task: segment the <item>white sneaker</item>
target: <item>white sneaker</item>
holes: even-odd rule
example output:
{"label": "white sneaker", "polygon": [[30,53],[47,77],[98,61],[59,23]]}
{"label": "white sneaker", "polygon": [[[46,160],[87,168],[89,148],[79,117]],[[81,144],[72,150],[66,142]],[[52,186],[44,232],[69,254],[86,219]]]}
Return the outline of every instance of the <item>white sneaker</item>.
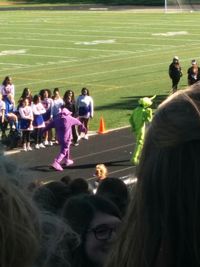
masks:
{"label": "white sneaker", "polygon": [[22,150],[22,151],[27,152],[27,148],[25,146]]}
{"label": "white sneaker", "polygon": [[40,149],[40,148],[39,144],[36,144],[35,147],[35,149]]}
{"label": "white sneaker", "polygon": [[49,141],[48,144],[49,146],[53,146],[53,142],[51,141]]}
{"label": "white sneaker", "polygon": [[81,135],[79,135],[77,139],[77,141],[78,143],[81,139]]}
{"label": "white sneaker", "polygon": [[88,140],[89,138],[87,134],[83,137],[84,140]]}
{"label": "white sneaker", "polygon": [[41,143],[42,144],[39,144],[40,149],[41,148],[45,148],[45,145]]}
{"label": "white sneaker", "polygon": [[43,142],[43,145],[47,146],[48,144],[49,146],[49,142],[47,140]]}
{"label": "white sneaker", "polygon": [[27,151],[32,151],[32,149],[29,145],[29,147],[27,147]]}

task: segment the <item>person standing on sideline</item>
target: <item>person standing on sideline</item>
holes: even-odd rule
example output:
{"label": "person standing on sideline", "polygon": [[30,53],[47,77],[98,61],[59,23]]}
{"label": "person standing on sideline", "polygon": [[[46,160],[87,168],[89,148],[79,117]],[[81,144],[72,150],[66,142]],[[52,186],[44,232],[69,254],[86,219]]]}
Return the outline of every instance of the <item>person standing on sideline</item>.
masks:
{"label": "person standing on sideline", "polygon": [[[65,93],[63,98],[64,102],[64,107],[68,109],[72,114],[73,117],[76,117],[77,113],[76,110],[76,106],[74,92],[71,90],[67,90]],[[71,143],[75,146],[78,146],[79,145],[78,140],[77,126],[73,124],[72,129],[73,143]]]}
{"label": "person standing on sideline", "polygon": [[33,132],[33,113],[31,105],[30,106],[28,98],[24,98],[24,100],[22,100],[19,108],[20,124],[20,128],[22,131],[22,137],[23,151],[31,151],[32,149],[30,145],[30,135],[32,130]]}
{"label": "person standing on sideline", "polygon": [[[77,107],[79,120],[82,122],[86,129],[85,135],[84,135],[83,139],[88,140],[88,132],[89,126],[88,128],[89,123],[89,119],[92,118],[93,118],[94,110],[93,100],[89,93],[89,91],[86,87],[82,88],[81,93],[77,99],[76,103]],[[79,127],[79,134],[81,134],[81,130]]]}
{"label": "person standing on sideline", "polygon": [[33,98],[32,110],[33,112],[33,125],[35,132],[35,147],[36,149],[45,148],[45,147],[42,142],[42,128],[46,127],[45,126],[44,120],[42,115],[46,112],[46,110],[41,103],[40,97],[39,95],[35,95]]}
{"label": "person standing on sideline", "polygon": [[188,74],[188,85],[192,85],[198,81],[200,80],[200,68],[199,68],[197,63],[195,59],[194,58],[191,62],[191,66],[192,65],[188,70],[187,72]]}
{"label": "person standing on sideline", "polygon": [[179,60],[180,59],[176,56],[175,56],[172,61],[172,62],[169,66],[169,77],[171,78],[172,82],[172,91],[174,94],[177,90],[178,84],[180,80],[180,79],[182,76],[183,75],[182,72]]}

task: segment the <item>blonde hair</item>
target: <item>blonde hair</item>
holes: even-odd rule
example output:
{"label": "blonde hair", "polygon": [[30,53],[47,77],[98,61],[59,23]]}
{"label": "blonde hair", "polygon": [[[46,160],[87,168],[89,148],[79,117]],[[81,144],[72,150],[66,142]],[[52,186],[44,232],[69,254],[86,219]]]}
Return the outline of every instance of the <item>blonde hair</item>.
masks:
{"label": "blonde hair", "polygon": [[100,164],[96,165],[96,167],[95,174],[99,180],[102,180],[106,178],[108,174],[108,171],[105,165],[103,164]]}

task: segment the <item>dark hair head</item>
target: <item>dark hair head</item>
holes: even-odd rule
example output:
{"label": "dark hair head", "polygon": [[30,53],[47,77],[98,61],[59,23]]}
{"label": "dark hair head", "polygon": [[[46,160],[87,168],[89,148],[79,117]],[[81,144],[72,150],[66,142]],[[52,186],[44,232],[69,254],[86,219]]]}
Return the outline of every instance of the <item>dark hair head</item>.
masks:
{"label": "dark hair head", "polygon": [[146,137],[137,173],[138,180],[136,191],[136,196],[131,202],[127,219],[122,232],[122,236],[132,237],[120,241],[115,250],[116,257],[112,254],[112,261],[109,266],[124,266],[123,263],[126,262],[126,266],[156,266],[157,259],[165,262],[165,266],[199,266],[200,262],[200,236],[199,232],[200,218],[199,214],[200,200],[200,83],[198,82],[189,89],[183,90],[174,94],[161,104],[157,111],[149,128]]}
{"label": "dark hair head", "polygon": [[67,185],[69,185],[69,189],[72,196],[74,195],[83,194],[90,194],[88,182],[85,179],[81,178],[77,178],[73,180]]}
{"label": "dark hair head", "polygon": [[101,181],[97,189],[97,195],[100,195],[107,198],[113,202],[119,209],[122,215],[125,215],[126,210],[128,205],[129,197],[129,195],[128,190],[126,185],[121,179],[117,178],[108,178]]}
{"label": "dark hair head", "polygon": [[72,180],[72,178],[70,176],[66,175],[64,176],[59,180],[62,182],[66,185],[68,185]]}
{"label": "dark hair head", "polygon": [[64,204],[68,197],[69,193],[68,187],[64,184],[65,183],[53,181],[43,185],[38,188],[34,191],[33,198],[37,205],[41,210],[47,211],[55,214],[59,214]]}
{"label": "dark hair head", "polygon": [[54,88],[53,93],[59,92],[59,88]]}
{"label": "dark hair head", "polygon": [[38,95],[34,95],[33,99],[33,103],[36,104],[38,104],[40,100],[40,96]]}
{"label": "dark hair head", "polygon": [[11,80],[11,77],[10,76],[6,76],[3,81],[2,84],[2,85],[7,86],[9,80]]}
{"label": "dark hair head", "polygon": [[85,87],[83,87],[81,91],[82,96],[83,95],[85,91],[87,93],[85,94],[89,96],[90,95],[89,90]]}
{"label": "dark hair head", "polygon": [[27,88],[24,88],[22,93],[21,98],[27,98],[29,96],[30,92],[29,88],[25,87]]}
{"label": "dark hair head", "polygon": [[65,91],[63,98],[63,101],[66,102],[69,96],[70,94],[73,102],[75,100],[74,91],[70,90],[66,90],[68,91]]}
{"label": "dark hair head", "polygon": [[79,234],[84,240],[84,236],[92,221],[94,217],[97,212],[100,212],[112,215],[121,218],[121,217],[120,213],[118,209],[113,203],[106,199],[101,196],[93,195],[81,195],[73,197],[72,197],[68,200],[64,206],[63,211],[63,215],[64,217],[75,232]]}

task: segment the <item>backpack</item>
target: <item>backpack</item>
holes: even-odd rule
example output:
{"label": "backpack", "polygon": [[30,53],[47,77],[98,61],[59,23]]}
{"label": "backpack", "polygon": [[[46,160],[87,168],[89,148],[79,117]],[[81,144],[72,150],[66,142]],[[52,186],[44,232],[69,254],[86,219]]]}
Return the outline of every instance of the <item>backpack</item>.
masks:
{"label": "backpack", "polygon": [[5,137],[3,138],[2,143],[8,147],[6,148],[12,149],[18,147],[18,145],[21,139],[21,134],[18,130],[14,129],[15,130],[10,130],[9,134]]}

